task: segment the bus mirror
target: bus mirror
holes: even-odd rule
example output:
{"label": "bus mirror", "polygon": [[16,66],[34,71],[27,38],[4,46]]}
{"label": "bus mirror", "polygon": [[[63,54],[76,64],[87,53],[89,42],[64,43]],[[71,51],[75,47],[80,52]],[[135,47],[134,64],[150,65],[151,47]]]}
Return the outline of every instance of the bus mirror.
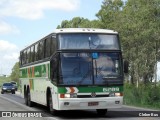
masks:
{"label": "bus mirror", "polygon": [[124,63],[124,73],[128,73],[129,63],[129,62],[125,60]]}

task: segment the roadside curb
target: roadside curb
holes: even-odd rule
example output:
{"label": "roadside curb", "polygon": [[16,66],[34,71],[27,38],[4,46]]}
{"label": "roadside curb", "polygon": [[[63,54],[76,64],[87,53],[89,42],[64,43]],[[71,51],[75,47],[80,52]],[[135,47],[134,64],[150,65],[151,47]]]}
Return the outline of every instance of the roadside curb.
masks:
{"label": "roadside curb", "polygon": [[151,109],[149,108],[145,108],[134,106],[123,105],[123,107],[127,108],[131,108],[139,110],[150,111],[160,111],[160,110]]}

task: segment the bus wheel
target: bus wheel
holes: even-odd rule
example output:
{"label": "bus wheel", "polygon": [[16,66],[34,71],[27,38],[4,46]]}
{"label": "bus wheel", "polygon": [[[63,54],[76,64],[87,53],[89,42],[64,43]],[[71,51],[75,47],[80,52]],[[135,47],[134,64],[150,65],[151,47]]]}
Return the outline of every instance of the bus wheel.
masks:
{"label": "bus wheel", "polygon": [[24,97],[25,103],[28,107],[28,100],[26,90],[24,92]]}
{"label": "bus wheel", "polygon": [[57,115],[57,110],[53,109],[53,103],[51,93],[49,96],[49,110],[52,115]]}
{"label": "bus wheel", "polygon": [[97,109],[97,114],[100,116],[105,116],[107,112],[107,109]]}
{"label": "bus wheel", "polygon": [[33,106],[33,102],[31,100],[30,91],[28,91],[27,94],[27,102],[29,107],[32,107]]}

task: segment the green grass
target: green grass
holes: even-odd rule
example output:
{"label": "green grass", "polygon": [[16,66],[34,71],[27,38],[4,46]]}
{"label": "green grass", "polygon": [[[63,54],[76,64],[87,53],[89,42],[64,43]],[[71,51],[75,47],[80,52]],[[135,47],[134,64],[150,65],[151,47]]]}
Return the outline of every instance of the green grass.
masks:
{"label": "green grass", "polygon": [[139,88],[136,87],[130,84],[127,84],[127,82],[124,86],[124,104],[132,106],[142,107],[145,108],[149,108],[156,109],[160,110],[160,85],[157,85],[156,89],[152,84],[148,84],[144,85],[145,84],[140,84]]}
{"label": "green grass", "polygon": [[9,77],[0,77],[0,85],[1,87],[3,83],[6,82],[10,82],[11,80],[11,78]]}

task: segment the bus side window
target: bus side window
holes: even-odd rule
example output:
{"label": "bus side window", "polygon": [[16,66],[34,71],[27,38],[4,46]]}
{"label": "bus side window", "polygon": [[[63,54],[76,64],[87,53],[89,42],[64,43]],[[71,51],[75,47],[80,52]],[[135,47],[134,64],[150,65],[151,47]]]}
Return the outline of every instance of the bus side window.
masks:
{"label": "bus side window", "polygon": [[50,67],[51,73],[51,80],[55,83],[57,83],[58,75],[58,63],[57,59],[52,59],[51,62],[51,66],[50,64],[51,69]]}
{"label": "bus side window", "polygon": [[32,62],[32,58],[31,54],[32,56],[31,52],[31,48],[29,48],[29,54],[28,59],[28,63],[31,63]]}
{"label": "bus side window", "polygon": [[26,58],[27,58],[26,62],[29,63],[30,61],[30,48],[27,49],[27,54]]}
{"label": "bus side window", "polygon": [[35,44],[35,50],[34,51],[35,55],[33,56],[35,56],[34,60],[37,61],[38,61],[38,45],[40,43]]}
{"label": "bus side window", "polygon": [[51,45],[50,49],[52,50],[50,50],[51,52],[50,56],[53,55],[56,49],[56,36],[52,36],[51,41]]}
{"label": "bus side window", "polygon": [[31,49],[30,55],[31,53],[30,57],[31,55],[30,62],[34,62],[34,44],[31,48]]}
{"label": "bus side window", "polygon": [[20,56],[21,61],[21,65],[24,65],[25,64],[24,60],[25,62],[24,55],[24,51],[21,52],[21,58]]}
{"label": "bus side window", "polygon": [[27,50],[25,50],[24,53],[24,64],[28,63],[27,62]]}
{"label": "bus side window", "polygon": [[38,52],[39,50],[39,55],[38,60],[42,60],[44,57],[44,41],[42,41],[39,43]]}
{"label": "bus side window", "polygon": [[49,38],[45,39],[45,58],[51,57],[50,56],[50,50],[51,40],[52,39]]}

